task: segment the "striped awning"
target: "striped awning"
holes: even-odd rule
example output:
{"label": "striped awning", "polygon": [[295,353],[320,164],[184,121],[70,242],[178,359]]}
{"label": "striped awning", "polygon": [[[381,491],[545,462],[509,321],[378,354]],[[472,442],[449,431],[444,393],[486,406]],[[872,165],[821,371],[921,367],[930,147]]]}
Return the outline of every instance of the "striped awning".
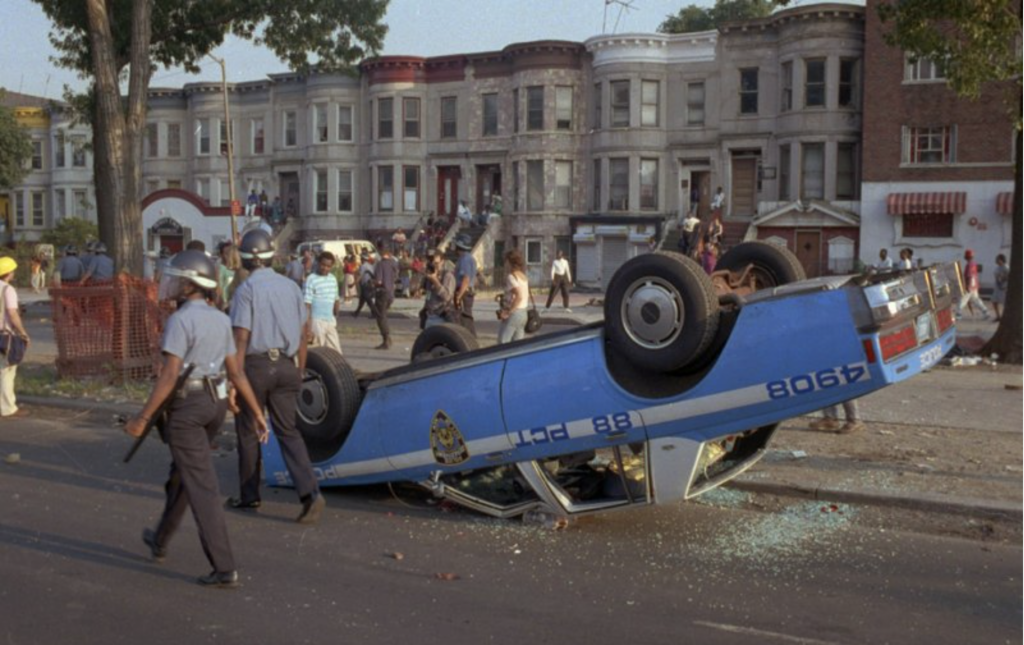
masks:
{"label": "striped awning", "polygon": [[1003,215],[1010,215],[1013,208],[1013,192],[1002,192],[997,194],[996,201],[996,213]]}
{"label": "striped awning", "polygon": [[963,214],[966,210],[966,192],[922,192],[920,193],[890,193],[887,198],[887,210],[890,215],[919,214]]}

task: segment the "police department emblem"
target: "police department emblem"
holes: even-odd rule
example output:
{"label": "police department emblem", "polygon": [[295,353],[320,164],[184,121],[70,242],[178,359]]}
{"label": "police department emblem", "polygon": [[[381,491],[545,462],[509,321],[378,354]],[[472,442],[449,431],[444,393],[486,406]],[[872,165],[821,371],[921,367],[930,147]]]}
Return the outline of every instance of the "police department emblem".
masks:
{"label": "police department emblem", "polygon": [[444,411],[438,410],[433,418],[430,430],[430,442],[433,455],[437,463],[444,465],[456,465],[464,462],[469,459],[469,452],[464,439],[454,422]]}

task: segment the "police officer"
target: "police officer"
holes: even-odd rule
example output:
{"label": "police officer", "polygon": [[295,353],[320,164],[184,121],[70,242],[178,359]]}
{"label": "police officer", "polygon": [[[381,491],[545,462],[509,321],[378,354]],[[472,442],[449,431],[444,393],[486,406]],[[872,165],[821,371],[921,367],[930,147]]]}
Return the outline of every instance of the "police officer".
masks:
{"label": "police officer", "polygon": [[64,255],[58,263],[55,269],[54,276],[54,286],[58,287],[68,284],[77,284],[81,279],[85,271],[83,264],[78,257],[78,249],[73,245],[67,245],[64,251]]}
{"label": "police officer", "polygon": [[93,255],[91,263],[86,269],[85,273],[81,281],[83,285],[88,283],[90,280],[94,282],[108,282],[112,280],[114,276],[114,262],[107,254],[107,248],[105,244],[101,242],[97,242],[93,248]]}
{"label": "police officer", "polygon": [[459,324],[476,336],[473,310],[475,295],[475,284],[478,270],[476,262],[472,254],[472,240],[468,235],[462,234],[456,238],[455,245],[458,255],[458,259],[455,270],[456,278],[456,291],[454,295],[454,304],[459,313]]}
{"label": "police officer", "polygon": [[[210,304],[216,288],[216,269],[212,261],[200,252],[187,251],[177,255],[166,270],[160,286],[161,298],[179,302],[178,310],[168,319],[161,343],[163,367],[152,392],[140,413],[126,424],[125,431],[132,436],[140,436],[168,396],[173,398],[163,433],[173,459],[167,484],[165,507],[157,528],[144,530],[142,537],[155,561],[160,562],[166,557],[168,544],[190,505],[202,546],[213,571],[197,580],[201,585],[215,587],[236,587],[238,579],[210,450],[210,442],[223,423],[230,402],[224,374],[256,412],[252,415],[255,441],[266,440],[267,426],[245,375],[237,364],[229,318]],[[175,391],[181,373],[188,364],[195,365],[188,379]]]}
{"label": "police officer", "polygon": [[[309,525],[317,521],[325,505],[319,490],[305,443],[297,429],[297,400],[306,359],[307,312],[302,293],[297,284],[269,267],[275,252],[271,236],[260,228],[244,234],[239,247],[243,267],[252,272],[249,278],[236,288],[231,301],[230,312],[239,359],[252,385],[259,407],[268,407],[284,460],[302,504],[302,509],[296,520]],[[256,510],[260,505],[261,450],[253,432],[253,406],[244,406],[236,425],[238,436],[240,495],[227,501],[230,507],[243,510]]]}
{"label": "police officer", "polygon": [[376,263],[373,279],[375,289],[371,309],[382,337],[382,343],[375,349],[386,350],[391,347],[391,341],[390,330],[387,318],[388,312],[394,300],[395,285],[399,270],[399,265],[392,255],[390,250],[386,246],[382,250],[382,256],[380,261]]}

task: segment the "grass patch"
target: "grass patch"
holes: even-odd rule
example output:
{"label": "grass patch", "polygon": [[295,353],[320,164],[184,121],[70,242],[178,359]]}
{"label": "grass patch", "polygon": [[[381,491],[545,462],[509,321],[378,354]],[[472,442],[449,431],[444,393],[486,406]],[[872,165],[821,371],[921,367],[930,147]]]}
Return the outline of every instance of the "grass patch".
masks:
{"label": "grass patch", "polygon": [[22,365],[18,371],[15,384],[16,393],[29,396],[56,397],[71,399],[87,399],[99,401],[121,403],[144,403],[151,389],[151,383],[144,381],[136,381],[113,385],[108,378],[99,377],[72,379],[58,379],[55,366],[39,365]]}

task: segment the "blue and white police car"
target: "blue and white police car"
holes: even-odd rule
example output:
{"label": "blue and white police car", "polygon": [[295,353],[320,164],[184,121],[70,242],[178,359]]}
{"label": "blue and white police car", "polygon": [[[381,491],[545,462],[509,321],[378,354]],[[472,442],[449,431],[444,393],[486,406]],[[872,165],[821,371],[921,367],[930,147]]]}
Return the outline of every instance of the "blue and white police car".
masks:
{"label": "blue and white police car", "polygon": [[[453,502],[502,518],[534,510],[564,516],[643,504],[659,504],[695,497],[744,472],[764,454],[778,423],[907,379],[934,365],[955,345],[954,308],[963,289],[956,264],[868,275],[806,279],[798,260],[786,250],[764,242],[746,242],[727,252],[710,278],[693,260],[674,253],[650,253],[628,260],[616,273],[606,290],[605,321],[480,350],[465,329],[450,324],[427,328],[416,340],[411,364],[378,374],[357,375],[339,354],[317,348],[310,352],[300,403],[300,427],[323,486],[412,481]],[[269,485],[291,484],[278,447],[272,438],[263,460]]]}

